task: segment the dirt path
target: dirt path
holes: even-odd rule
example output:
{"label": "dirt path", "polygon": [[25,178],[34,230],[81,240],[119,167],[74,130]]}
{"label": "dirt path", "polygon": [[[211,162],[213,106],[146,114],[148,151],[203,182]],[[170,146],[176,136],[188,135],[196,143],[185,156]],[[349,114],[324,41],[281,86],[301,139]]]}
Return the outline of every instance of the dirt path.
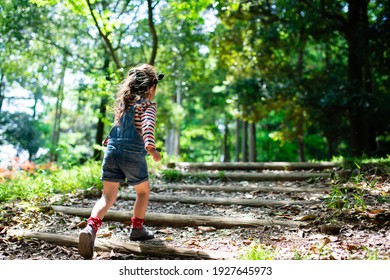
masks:
{"label": "dirt path", "polygon": [[[389,204],[390,187],[388,178],[379,176],[367,176],[358,183],[348,182],[328,177],[317,179],[286,181],[259,181],[235,180],[214,176],[212,180],[203,176],[185,173],[180,182],[168,183],[158,178],[153,181],[152,195],[171,197],[169,202],[150,201],[148,212],[187,215],[194,215],[224,217],[238,220],[246,218],[301,222],[301,226],[266,225],[254,227],[245,227],[221,228],[205,225],[175,227],[169,224],[149,227],[156,232],[156,239],[146,242],[149,246],[176,248],[198,251],[226,252],[226,256],[237,258],[259,245],[274,259],[390,259],[390,219]],[[53,211],[47,208],[29,208],[20,203],[2,205],[2,218],[0,226],[0,259],[81,259],[75,246],[64,246],[36,239],[16,237],[6,233],[16,230],[45,233],[75,237],[80,229],[85,226],[85,218]],[[128,240],[129,222],[105,221],[96,239],[103,242],[107,241],[133,243]],[[42,202],[43,207],[52,203],[81,208],[92,207],[100,194],[96,191],[68,195],[65,199],[61,196]],[[103,250],[96,250],[94,259],[182,259],[186,257],[175,255],[155,256],[125,252],[112,248],[107,251]],[[216,199],[227,199],[277,201],[289,201],[285,204],[262,206],[229,205],[211,204],[207,202]],[[133,201],[119,197],[112,210],[128,211],[132,210]],[[185,203],[172,200],[176,198],[189,197],[203,199],[202,203]],[[125,197],[134,194],[132,188],[122,187],[120,196]],[[261,173],[281,175],[291,172],[278,170],[262,170]],[[324,171],[306,170],[293,172],[315,174]],[[243,171],[251,174],[259,171]],[[336,191],[332,189],[335,185],[339,186]],[[330,203],[336,209],[329,208]],[[332,172],[331,168],[325,172]],[[212,190],[206,186],[213,186]]]}

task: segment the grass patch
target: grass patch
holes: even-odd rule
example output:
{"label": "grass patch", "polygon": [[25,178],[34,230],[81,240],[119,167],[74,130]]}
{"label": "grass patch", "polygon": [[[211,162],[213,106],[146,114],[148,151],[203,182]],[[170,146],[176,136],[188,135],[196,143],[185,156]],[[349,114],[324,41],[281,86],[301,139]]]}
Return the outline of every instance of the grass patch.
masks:
{"label": "grass patch", "polygon": [[101,163],[92,161],[80,166],[75,166],[68,169],[61,169],[48,172],[44,170],[39,170],[33,174],[27,172],[21,171],[15,174],[12,179],[5,179],[0,182],[0,201],[3,202],[14,200],[38,200],[52,196],[56,194],[65,194],[74,192],[81,189],[89,189],[92,187],[102,188],[102,182],[100,181]]}
{"label": "grass patch", "polygon": [[387,158],[346,158],[342,159],[342,165],[344,169],[350,169],[360,173],[369,173],[373,175],[385,175],[390,176],[390,155],[388,155]]}
{"label": "grass patch", "polygon": [[361,210],[365,210],[367,207],[364,201],[364,191],[359,189],[349,190],[346,188],[338,186],[334,186],[331,190],[329,195],[326,199],[327,204],[329,208],[337,210],[350,209]]}
{"label": "grass patch", "polygon": [[167,182],[178,182],[182,180],[184,176],[182,174],[180,171],[172,169],[166,169],[168,170],[163,170],[161,171],[162,179]]}
{"label": "grass patch", "polygon": [[274,260],[277,254],[276,250],[275,249],[270,247],[266,247],[265,245],[259,244],[261,245],[256,245],[251,248],[240,257],[241,260]]}

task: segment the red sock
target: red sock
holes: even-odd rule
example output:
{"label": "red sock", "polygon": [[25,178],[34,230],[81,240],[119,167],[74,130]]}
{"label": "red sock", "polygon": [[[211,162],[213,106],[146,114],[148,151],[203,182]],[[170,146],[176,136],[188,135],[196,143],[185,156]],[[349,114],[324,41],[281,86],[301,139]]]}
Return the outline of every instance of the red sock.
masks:
{"label": "red sock", "polygon": [[138,229],[142,229],[143,223],[144,223],[144,219],[140,219],[135,217],[132,217],[132,228]]}
{"label": "red sock", "polygon": [[102,220],[98,217],[89,217],[88,220],[88,224],[92,226],[95,232],[96,233],[101,225],[102,225]]}

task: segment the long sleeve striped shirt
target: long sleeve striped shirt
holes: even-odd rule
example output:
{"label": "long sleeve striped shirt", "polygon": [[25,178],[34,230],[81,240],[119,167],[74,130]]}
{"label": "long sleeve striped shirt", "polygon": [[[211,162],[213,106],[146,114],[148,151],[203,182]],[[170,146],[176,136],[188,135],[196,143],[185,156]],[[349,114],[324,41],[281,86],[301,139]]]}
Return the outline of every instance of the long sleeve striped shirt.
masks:
{"label": "long sleeve striped shirt", "polygon": [[150,148],[156,148],[155,143],[155,130],[157,111],[157,104],[151,101],[146,99],[142,99],[134,105],[135,112],[134,121],[136,127],[138,131],[142,136],[145,144],[145,149],[149,147]]}

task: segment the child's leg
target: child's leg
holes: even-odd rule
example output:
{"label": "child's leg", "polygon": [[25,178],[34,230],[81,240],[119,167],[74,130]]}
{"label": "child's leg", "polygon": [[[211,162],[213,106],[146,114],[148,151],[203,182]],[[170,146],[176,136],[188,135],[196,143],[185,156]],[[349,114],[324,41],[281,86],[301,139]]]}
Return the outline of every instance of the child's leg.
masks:
{"label": "child's leg", "polygon": [[114,204],[116,200],[119,187],[119,182],[113,182],[103,181],[103,189],[102,196],[97,202],[93,208],[91,213],[91,217],[97,217],[102,220],[108,211],[110,207]]}
{"label": "child's leg", "polygon": [[144,219],[145,217],[146,210],[148,206],[149,200],[150,188],[149,181],[145,181],[138,185],[134,186],[134,188],[136,192],[136,199],[134,204],[133,213],[133,217],[140,219]]}
{"label": "child's leg", "polygon": [[97,233],[98,228],[101,226],[102,220],[108,211],[111,206],[115,203],[117,196],[119,186],[119,182],[113,182],[103,181],[103,189],[102,196],[96,203],[93,208],[89,219],[88,220],[88,224],[90,224]]}
{"label": "child's leg", "polygon": [[136,196],[136,200],[134,204],[132,222],[132,227],[130,233],[130,240],[137,241],[142,241],[152,239],[154,238],[154,233],[146,229],[143,226],[146,211],[149,201],[149,197],[150,191],[149,180],[135,186]]}
{"label": "child's leg", "polygon": [[92,258],[94,250],[94,242],[96,237],[96,233],[101,225],[102,220],[111,206],[115,203],[119,186],[119,183],[113,182],[103,181],[103,193],[101,198],[97,202],[93,208],[91,215],[88,220],[88,225],[80,232],[79,237],[78,249],[81,256],[85,258]]}

